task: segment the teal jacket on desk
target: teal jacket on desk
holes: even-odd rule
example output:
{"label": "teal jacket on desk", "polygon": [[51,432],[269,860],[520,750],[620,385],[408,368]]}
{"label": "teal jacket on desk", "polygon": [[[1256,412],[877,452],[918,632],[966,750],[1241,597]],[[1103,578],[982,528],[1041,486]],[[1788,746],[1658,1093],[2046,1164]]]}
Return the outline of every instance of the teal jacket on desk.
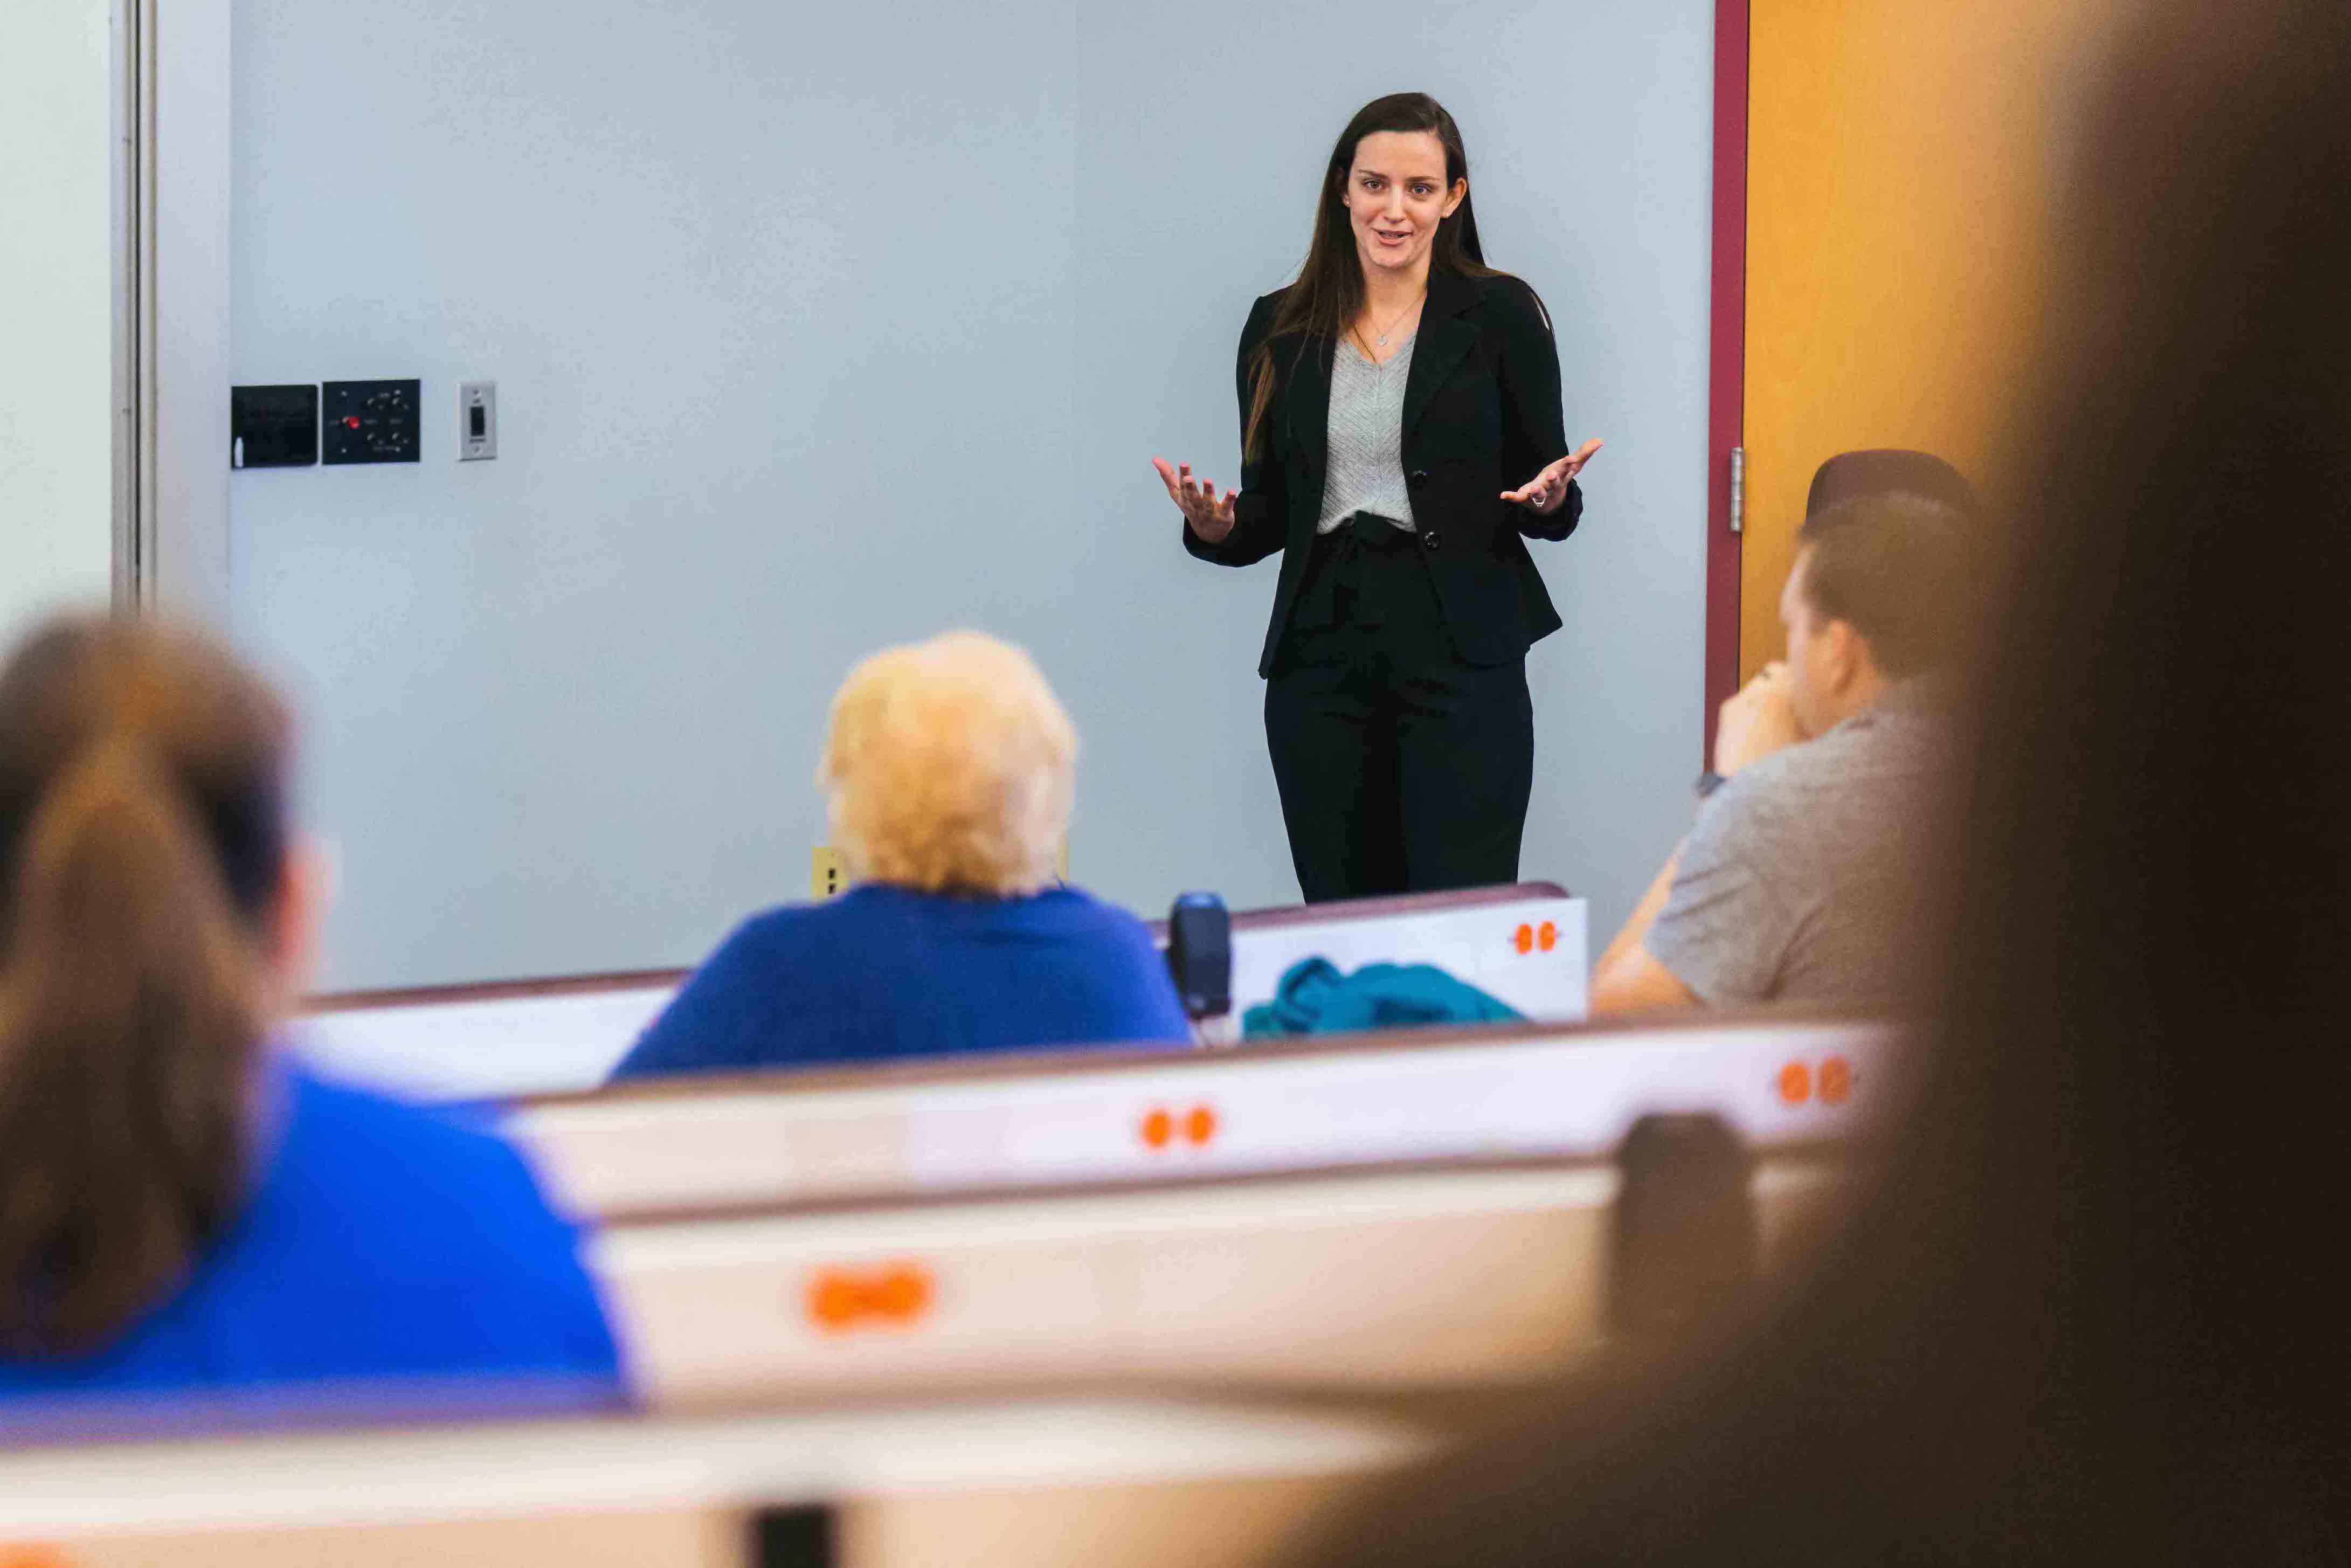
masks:
{"label": "teal jacket on desk", "polygon": [[1448,1023],[1517,1020],[1523,1016],[1494,998],[1431,965],[1368,964],[1347,977],[1327,959],[1317,956],[1301,960],[1283,974],[1272,1000],[1247,1009],[1244,1018],[1244,1038],[1349,1031]]}
{"label": "teal jacket on desk", "polygon": [[615,1077],[789,1065],[840,1064],[1056,1046],[1190,1042],[1190,1030],[1164,960],[1140,920],[1071,888],[1008,898],[956,896],[870,883],[821,904],[788,905],[754,916],[738,927],[689,979],[616,1070]]}

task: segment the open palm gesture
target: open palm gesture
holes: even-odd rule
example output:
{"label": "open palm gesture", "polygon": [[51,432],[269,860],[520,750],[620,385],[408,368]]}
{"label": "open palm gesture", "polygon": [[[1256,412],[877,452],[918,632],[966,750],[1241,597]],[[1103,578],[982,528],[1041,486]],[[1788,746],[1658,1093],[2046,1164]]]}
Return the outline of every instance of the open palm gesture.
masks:
{"label": "open palm gesture", "polygon": [[1182,512],[1191,531],[1205,542],[1214,544],[1222,541],[1235,527],[1235,505],[1240,491],[1228,489],[1219,500],[1215,482],[1196,480],[1188,464],[1170,465],[1165,458],[1154,458],[1154,465],[1171,497]]}
{"label": "open palm gesture", "polygon": [[1502,492],[1500,498],[1524,506],[1541,516],[1555,512],[1564,500],[1570,486],[1585,464],[1602,448],[1603,442],[1593,438],[1570,455],[1546,466],[1535,478],[1519,489]]}

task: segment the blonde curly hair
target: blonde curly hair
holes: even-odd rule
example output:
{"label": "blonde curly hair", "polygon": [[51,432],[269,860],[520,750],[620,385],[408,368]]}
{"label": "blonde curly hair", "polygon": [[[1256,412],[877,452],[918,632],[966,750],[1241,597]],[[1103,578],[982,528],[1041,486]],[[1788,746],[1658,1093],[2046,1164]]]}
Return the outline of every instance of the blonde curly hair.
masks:
{"label": "blonde curly hair", "polygon": [[1077,739],[1073,724],[1025,651],[977,632],[958,631],[877,652],[854,667],[833,698],[818,775],[833,841],[852,877],[940,893],[1022,895],[1050,884],[1072,807]]}

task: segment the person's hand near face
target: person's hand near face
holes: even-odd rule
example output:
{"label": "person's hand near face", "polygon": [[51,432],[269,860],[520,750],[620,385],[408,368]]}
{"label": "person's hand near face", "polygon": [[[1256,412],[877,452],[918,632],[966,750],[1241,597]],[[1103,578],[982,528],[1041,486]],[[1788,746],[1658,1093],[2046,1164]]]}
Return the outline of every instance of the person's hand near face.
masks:
{"label": "person's hand near face", "polygon": [[1728,778],[1746,766],[1807,737],[1797,716],[1790,671],[1785,664],[1774,661],[1719,706],[1713,770]]}

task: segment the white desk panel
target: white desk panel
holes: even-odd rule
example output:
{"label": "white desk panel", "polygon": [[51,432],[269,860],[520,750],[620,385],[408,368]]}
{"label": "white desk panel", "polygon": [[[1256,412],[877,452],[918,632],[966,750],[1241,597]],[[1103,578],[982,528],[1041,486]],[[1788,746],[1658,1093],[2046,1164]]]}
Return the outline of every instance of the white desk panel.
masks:
{"label": "white desk panel", "polygon": [[490,1100],[594,1088],[601,1082],[675,991],[666,985],[540,996],[341,1008],[306,1015],[288,1030],[288,1045],[306,1060],[338,1076],[425,1101]]}
{"label": "white desk panel", "polygon": [[[641,1395],[656,1406],[686,1406],[750,1397],[817,1399],[946,1391],[1141,1385],[1385,1393],[1529,1380],[1555,1373],[1604,1343],[1610,1333],[1611,1212],[1621,1181],[1610,1165],[1386,1173],[1173,1189],[616,1227],[593,1243],[593,1267],[617,1312]],[[1811,1155],[1766,1162],[1751,1181],[1761,1262],[1776,1260],[1787,1237],[1803,1234],[1849,1174],[1838,1162]]]}
{"label": "white desk panel", "polygon": [[1295,963],[1311,956],[1325,957],[1345,973],[1373,963],[1430,964],[1494,997],[1531,1019],[1548,1022],[1580,1021],[1588,1012],[1588,943],[1585,900],[1563,895],[1545,895],[1365,918],[1309,921],[1250,929],[1237,925],[1233,938],[1233,1017],[1274,998],[1281,976]]}
{"label": "white desk panel", "polygon": [[1749,1145],[1764,1150],[1856,1135],[1875,1124],[1896,1093],[1898,1052],[1890,1030],[1869,1023],[1698,1021],[1667,1027],[1462,1031],[1423,1041],[1409,1030],[1295,1050],[1215,1051],[1142,1061],[1076,1061],[1055,1072],[1006,1072],[937,1082],[793,1089],[789,1073],[691,1092],[681,1086],[524,1106],[510,1124],[562,1202],[583,1218],[776,1206],[929,1193],[1157,1182],[1438,1161],[1605,1158],[1642,1114],[1698,1111],[1720,1115]]}

